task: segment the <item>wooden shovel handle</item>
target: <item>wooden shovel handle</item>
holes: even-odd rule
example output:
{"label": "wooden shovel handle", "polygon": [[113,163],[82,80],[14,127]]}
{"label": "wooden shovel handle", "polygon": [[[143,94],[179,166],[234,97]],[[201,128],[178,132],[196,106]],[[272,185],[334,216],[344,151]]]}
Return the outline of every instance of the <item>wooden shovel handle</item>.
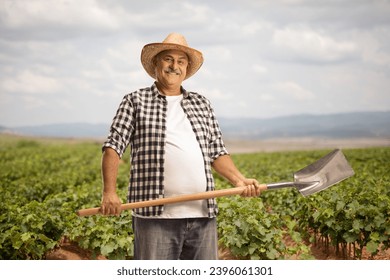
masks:
{"label": "wooden shovel handle", "polygon": [[[154,206],[169,204],[188,201],[209,199],[218,197],[236,195],[240,194],[244,191],[246,187],[236,187],[227,189],[210,191],[197,193],[193,194],[189,194],[172,197],[158,199],[131,203],[126,203],[121,205],[121,209],[124,210]],[[93,215],[100,214],[100,207],[93,208],[83,209],[79,210],[76,212],[78,216],[88,216]],[[261,190],[267,190],[267,185],[263,184],[259,186]]]}

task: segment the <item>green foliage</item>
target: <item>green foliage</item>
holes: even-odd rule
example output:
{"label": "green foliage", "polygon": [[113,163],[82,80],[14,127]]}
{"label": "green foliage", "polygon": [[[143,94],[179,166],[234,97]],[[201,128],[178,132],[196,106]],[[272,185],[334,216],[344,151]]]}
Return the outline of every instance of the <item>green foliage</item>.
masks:
{"label": "green foliage", "polygon": [[[336,249],[349,247],[348,244],[353,244],[353,252],[343,252],[343,257],[361,258],[364,247],[373,255],[390,247],[390,175],[388,171],[390,167],[390,148],[374,148],[368,149],[345,150],[344,152],[356,174],[352,177],[326,190],[308,197],[303,197],[293,189],[264,192],[261,196],[265,209],[296,221],[298,230],[302,236],[308,237],[312,240],[324,238],[330,242]],[[239,155],[235,158],[242,170],[246,170],[246,175],[267,183],[281,181],[292,180],[292,174],[286,174],[287,170],[296,171],[306,166],[327,153],[328,151],[293,152],[262,154]],[[266,164],[267,168],[261,167],[258,163]]]}
{"label": "green foliage", "polygon": [[[133,254],[133,238],[130,211],[123,212],[120,217],[108,217],[96,216],[79,218],[74,212],[79,209],[99,206],[101,197],[101,180],[100,166],[101,156],[100,143],[55,141],[56,142],[20,140],[9,141],[0,147],[0,259],[44,259],[46,252],[56,247],[64,236],[97,255],[101,254],[111,259],[131,259]],[[233,254],[242,259],[289,259],[298,255],[302,258],[311,258],[309,248],[303,241],[325,238],[334,246],[353,245],[355,258],[361,257],[363,248],[373,255],[390,247],[390,177],[389,168],[390,148],[344,150],[344,152],[355,171],[356,175],[322,192],[303,198],[295,189],[287,189],[263,192],[259,198],[224,197],[219,199],[218,231],[221,245],[229,248]],[[234,160],[239,169],[249,177],[255,177],[261,182],[267,183],[292,180],[293,173],[325,155],[328,151],[308,151],[304,152],[284,152],[235,155]],[[120,197],[125,200],[127,189],[129,169],[128,152],[120,166],[118,184]],[[231,187],[224,180],[216,176],[216,184],[219,189]]]}
{"label": "green foliage", "polygon": [[284,241],[284,237],[289,233],[296,242],[302,241],[299,233],[295,231],[295,222],[288,217],[282,217],[277,213],[269,213],[260,199],[250,199],[238,197],[232,197],[228,198],[224,197],[219,199],[219,203],[220,213],[218,217],[218,231],[220,238],[220,243],[229,248],[233,254],[241,258],[254,260],[265,259],[269,260],[290,258],[298,252],[303,254],[307,257],[309,249],[304,245],[297,242],[294,247],[287,246]]}
{"label": "green foliage", "polygon": [[[118,258],[125,254],[131,254],[131,237],[127,243],[121,240],[111,249],[109,244],[117,241],[116,235],[122,235],[126,232],[131,232],[131,224],[122,222],[114,223],[112,236],[108,238],[111,242],[103,240],[104,236],[109,236],[110,231],[104,218],[99,216],[100,221],[95,224],[96,231],[85,234],[85,230],[89,227],[84,225],[84,221],[76,215],[75,211],[82,208],[93,207],[99,204],[101,197],[100,160],[101,155],[100,144],[86,143],[78,143],[74,144],[58,142],[50,143],[22,140],[13,144],[7,143],[0,151],[0,187],[2,194],[0,198],[0,259],[41,259],[45,257],[45,253],[59,244],[63,236],[70,236],[86,249],[87,239],[92,245],[88,248],[98,254],[103,254],[112,258]],[[129,164],[123,163],[120,170],[121,178],[118,180],[120,184],[125,185],[125,172],[128,173]],[[129,222],[129,216],[123,215],[122,219]],[[98,246],[92,246],[98,242],[102,244]],[[120,193],[124,197],[124,189]],[[99,229],[102,236],[98,237]]]}
{"label": "green foliage", "polygon": [[322,236],[328,238],[336,248],[342,247],[346,247],[346,244],[352,244],[355,249],[352,253],[355,257],[360,258],[362,254],[362,250],[366,247],[367,251],[373,255],[377,254],[381,249],[389,248],[390,236],[390,176],[388,172],[389,167],[390,149],[367,149],[363,150],[356,150],[346,151],[348,156],[356,174],[351,178],[319,194],[306,199],[298,199],[302,206],[297,215],[302,218],[307,218],[305,225],[309,228],[313,229]]}
{"label": "green foliage", "polygon": [[132,221],[130,210],[122,213],[120,217],[115,217],[93,216],[77,219],[68,233],[68,236],[75,241],[76,239],[81,248],[92,250],[95,256],[101,254],[110,259],[126,259],[133,256],[133,244]]}

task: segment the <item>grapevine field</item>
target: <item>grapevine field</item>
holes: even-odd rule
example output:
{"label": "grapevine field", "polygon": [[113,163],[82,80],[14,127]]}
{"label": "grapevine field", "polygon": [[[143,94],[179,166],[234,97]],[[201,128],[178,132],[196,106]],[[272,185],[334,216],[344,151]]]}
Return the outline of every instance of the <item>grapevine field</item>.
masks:
{"label": "grapevine field", "polygon": [[[218,234],[221,248],[226,248],[234,259],[315,259],[310,248],[318,244],[325,249],[334,251],[340,259],[351,259],[374,258],[390,249],[390,147],[360,149],[344,149],[343,151],[356,174],[352,177],[319,193],[306,197],[301,196],[294,188],[263,192],[259,198],[243,198],[236,196],[219,198]],[[85,141],[30,139],[2,135],[0,141],[0,259],[46,259],[49,253],[57,248],[66,240],[89,252],[92,259],[102,256],[108,259],[132,259],[133,241],[130,211],[124,211],[120,217],[104,217],[99,215],[79,218],[74,212],[79,209],[99,206],[101,197],[101,143]],[[236,165],[247,177],[255,177],[261,182],[268,183],[292,180],[293,173],[322,157],[331,150],[314,150],[310,151],[298,151],[240,154],[232,155]],[[123,202],[126,198],[129,164],[129,150],[120,165],[118,181],[118,190]],[[219,189],[231,187],[226,181],[216,175],[216,185]]]}

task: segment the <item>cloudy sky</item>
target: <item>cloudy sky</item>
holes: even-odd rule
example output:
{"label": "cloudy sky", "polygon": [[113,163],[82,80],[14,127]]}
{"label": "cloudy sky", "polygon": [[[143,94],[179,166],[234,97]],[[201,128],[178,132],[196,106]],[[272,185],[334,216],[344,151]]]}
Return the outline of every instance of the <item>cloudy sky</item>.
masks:
{"label": "cloudy sky", "polygon": [[219,117],[253,117],[266,118],[305,113],[321,114],[360,111],[390,111],[390,0],[296,0],[182,1],[176,0],[158,1],[50,0],[0,0],[0,125],[11,126],[75,122],[110,123],[120,101],[125,94],[142,87],[150,86],[154,82],[143,69],[140,60],[141,49],[146,43],[161,42],[171,31],[184,34],[190,46],[203,52],[205,61],[198,73],[183,84],[186,89],[201,93],[210,99]]}

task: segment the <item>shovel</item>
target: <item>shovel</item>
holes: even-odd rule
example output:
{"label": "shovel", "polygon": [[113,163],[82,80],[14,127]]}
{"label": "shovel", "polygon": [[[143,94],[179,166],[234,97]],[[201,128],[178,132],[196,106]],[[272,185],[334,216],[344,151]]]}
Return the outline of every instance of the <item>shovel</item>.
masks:
{"label": "shovel", "polygon": [[[306,167],[294,173],[294,181],[290,182],[283,182],[267,184],[261,184],[260,187],[261,191],[293,187],[295,187],[304,197],[321,191],[355,174],[354,172],[340,149],[336,149],[320,159]],[[169,204],[188,201],[201,200],[220,197],[224,196],[239,195],[247,188],[245,186],[226,189],[177,196],[152,200],[130,203],[122,204],[121,209],[126,210],[154,206]],[[100,208],[90,208],[77,211],[77,216],[86,216],[98,214],[100,213]]]}

